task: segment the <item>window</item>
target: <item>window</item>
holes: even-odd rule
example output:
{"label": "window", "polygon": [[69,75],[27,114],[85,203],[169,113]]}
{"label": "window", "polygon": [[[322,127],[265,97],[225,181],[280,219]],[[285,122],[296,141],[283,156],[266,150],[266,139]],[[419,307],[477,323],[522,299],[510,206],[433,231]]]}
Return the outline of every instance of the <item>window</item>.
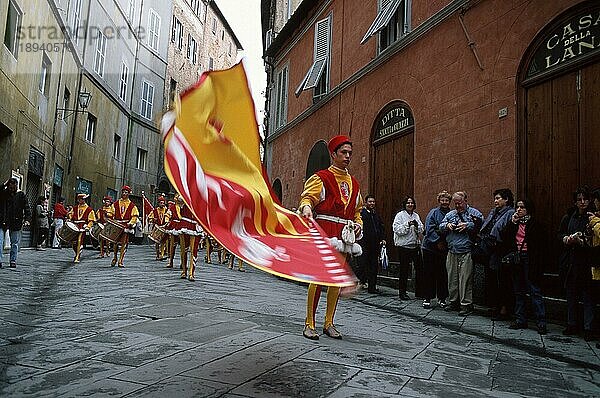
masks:
{"label": "window", "polygon": [[18,30],[21,25],[22,17],[22,13],[17,7],[15,3],[11,0],[8,0],[8,10],[7,19],[4,36],[4,44],[13,55],[16,60],[18,53],[19,41],[19,37]]}
{"label": "window", "polygon": [[194,13],[198,18],[198,19],[202,20],[203,12],[203,5],[201,1],[202,0],[191,0],[190,5]]}
{"label": "window", "polygon": [[122,63],[121,72],[120,82],[119,93],[119,97],[124,101],[126,101],[127,96],[128,76],[129,71],[127,65],[124,60]]}
{"label": "window", "polygon": [[140,148],[137,148],[136,167],[138,169],[142,170],[146,170],[147,158],[147,151]]}
{"label": "window", "polygon": [[208,70],[213,70],[214,66],[214,61],[212,57],[209,57],[209,61]]}
{"label": "window", "polygon": [[127,19],[131,22],[133,23],[135,8],[135,0],[129,0],[128,3]]}
{"label": "window", "polygon": [[142,89],[141,106],[140,112],[142,116],[148,119],[152,119],[153,108],[154,90],[154,86],[147,81],[143,81],[142,85]]}
{"label": "window", "polygon": [[171,105],[174,101],[177,89],[177,82],[172,78],[170,79],[169,98],[170,103]]}
{"label": "window", "polygon": [[148,34],[148,44],[152,50],[158,51],[159,42],[160,34],[160,28],[161,20],[159,16],[154,9],[150,9],[149,13]]}
{"label": "window", "polygon": [[65,114],[67,108],[68,110],[70,106],[70,99],[71,95],[69,89],[66,87],[65,86],[63,97],[63,102],[62,107],[63,109],[61,118],[64,122],[64,118]]}
{"label": "window", "polygon": [[121,138],[119,135],[115,134],[114,137],[113,156],[116,159],[120,159],[121,147]]}
{"label": "window", "polygon": [[287,7],[285,17],[286,22],[288,20],[289,20],[292,14],[292,0],[288,0],[287,3]]}
{"label": "window", "polygon": [[183,45],[183,26],[181,22],[174,16],[173,17],[173,25],[172,30],[171,41],[176,45],[179,50],[181,50]]}
{"label": "window", "polygon": [[96,117],[88,113],[88,116],[86,125],[85,136],[85,140],[89,142],[90,143],[94,143],[97,121]]}
{"label": "window", "polygon": [[79,30],[81,19],[82,0],[75,0],[74,9],[73,21],[72,30],[71,34],[75,44],[77,44],[79,39]]}
{"label": "window", "polygon": [[379,51],[383,51],[401,37],[408,33],[410,29],[410,0],[379,0],[378,4],[379,10],[375,19],[362,39],[361,44],[365,43],[372,36],[379,32]]}
{"label": "window", "polygon": [[275,123],[275,128],[278,128],[284,125],[287,121],[287,111],[288,89],[288,66],[286,66],[277,74],[276,87],[276,100]]}
{"label": "window", "polygon": [[223,28],[221,36],[221,40],[224,40],[225,36],[225,31]]}
{"label": "window", "polygon": [[99,76],[104,77],[104,70],[106,54],[106,45],[107,41],[106,37],[103,33],[99,31],[96,41],[97,41],[96,45],[96,49],[94,61],[94,65],[93,69]]}
{"label": "window", "polygon": [[315,26],[314,53],[313,62],[307,73],[301,83],[296,89],[295,94],[298,98],[302,91],[314,88],[313,100],[316,101],[328,93],[328,68],[330,48],[331,24],[331,15],[326,18],[317,22]]}
{"label": "window", "polygon": [[215,36],[216,35],[217,29],[217,21],[216,17],[213,17],[212,32]]}
{"label": "window", "polygon": [[188,35],[188,52],[187,56],[191,61],[194,66],[197,62],[197,60],[198,48],[196,40],[190,35]]}
{"label": "window", "polygon": [[49,97],[51,70],[51,62],[45,53],[43,53],[39,85],[39,90],[45,97]]}
{"label": "window", "polygon": [[229,44],[228,55],[231,56],[232,54],[232,44],[230,41]]}

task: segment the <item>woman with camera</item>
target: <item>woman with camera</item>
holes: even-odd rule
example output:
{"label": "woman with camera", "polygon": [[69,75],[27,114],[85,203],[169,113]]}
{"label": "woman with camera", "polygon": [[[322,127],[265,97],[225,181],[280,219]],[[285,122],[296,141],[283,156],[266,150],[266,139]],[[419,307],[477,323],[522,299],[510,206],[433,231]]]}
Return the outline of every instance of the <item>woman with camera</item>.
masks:
{"label": "woman with camera", "polygon": [[515,297],[515,320],[510,324],[509,329],[527,329],[526,296],[529,292],[536,319],[538,334],[543,335],[547,333],[544,301],[541,293],[540,284],[543,273],[542,262],[538,260],[539,252],[544,249],[542,245],[543,239],[541,226],[533,216],[534,210],[533,204],[529,199],[517,200],[516,209],[509,222],[503,231],[503,241],[511,245],[511,252],[502,258],[502,262],[512,268],[512,275]]}

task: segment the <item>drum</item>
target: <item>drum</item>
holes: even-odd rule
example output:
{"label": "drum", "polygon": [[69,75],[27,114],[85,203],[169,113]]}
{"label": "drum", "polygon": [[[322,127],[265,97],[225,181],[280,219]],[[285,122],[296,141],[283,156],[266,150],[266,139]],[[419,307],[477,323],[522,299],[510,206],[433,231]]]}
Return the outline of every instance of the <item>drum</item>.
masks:
{"label": "drum", "polygon": [[107,219],[103,230],[99,233],[100,238],[107,240],[114,243],[118,242],[125,229],[122,225],[111,219]]}
{"label": "drum", "polygon": [[100,239],[100,234],[104,228],[104,224],[100,223],[95,223],[91,229],[90,232],[91,237],[96,240],[99,241]]}
{"label": "drum", "polygon": [[62,228],[57,233],[58,237],[64,242],[69,243],[73,243],[77,241],[80,231],[78,227],[71,221],[65,221]]}
{"label": "drum", "polygon": [[166,237],[167,236],[167,232],[163,227],[156,225],[155,225],[152,231],[149,236],[149,240],[150,239],[156,243],[160,244]]}

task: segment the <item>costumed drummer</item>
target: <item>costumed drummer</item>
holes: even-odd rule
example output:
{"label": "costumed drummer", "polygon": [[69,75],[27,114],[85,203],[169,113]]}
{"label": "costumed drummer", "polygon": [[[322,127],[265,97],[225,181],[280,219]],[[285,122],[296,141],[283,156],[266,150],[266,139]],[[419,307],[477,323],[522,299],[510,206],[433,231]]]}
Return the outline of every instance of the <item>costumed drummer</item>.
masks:
{"label": "costumed drummer", "polygon": [[80,263],[81,248],[82,249],[86,232],[91,228],[95,220],[95,215],[93,209],[89,206],[87,204],[85,200],[89,195],[81,193],[76,195],[77,202],[67,215],[68,219],[75,224],[80,231],[77,236],[77,240],[72,245],[75,255],[73,263]]}
{"label": "costumed drummer", "polygon": [[180,195],[176,195],[171,222],[177,221],[173,224],[172,234],[179,236],[181,267],[181,279],[187,279],[190,281],[195,281],[195,273],[199,244],[202,239],[203,231],[190,209],[188,208]]}
{"label": "costumed drummer", "polygon": [[[120,236],[118,240],[114,244],[114,256],[111,262],[111,266],[117,265],[117,258],[119,253],[118,264],[119,267],[124,267],[124,257],[128,246],[129,238],[129,234],[134,232],[134,228],[137,222],[139,215],[138,207],[128,198],[131,192],[131,188],[125,184],[121,189],[121,198],[113,203],[109,212],[110,217],[124,228],[124,232]],[[118,250],[120,244],[120,254]]]}
{"label": "costumed drummer", "polygon": [[[153,224],[155,229],[157,227],[164,227],[167,221],[166,217],[167,211],[166,204],[166,200],[163,196],[159,196],[157,200],[158,204],[148,216],[149,223]],[[167,236],[161,242],[155,244],[156,254],[156,260],[161,260],[165,258],[165,252],[167,248]]]}
{"label": "costumed drummer", "polygon": [[[96,211],[96,221],[100,224],[101,228],[103,228],[107,218],[110,213],[111,206],[112,202],[112,198],[109,196],[105,196],[103,199],[103,206]],[[102,258],[108,255],[109,250],[110,252],[109,246],[109,242],[105,239],[99,236],[98,237],[100,248],[100,252],[99,257]]]}
{"label": "costumed drummer", "polygon": [[[330,239],[330,244],[348,259],[351,255],[360,255],[362,251],[354,241],[359,239],[362,234],[362,222],[360,212],[363,205],[358,182],[355,178],[350,175],[347,169],[352,156],[352,141],[348,136],[338,135],[329,140],[328,147],[333,164],[327,169],[316,172],[305,183],[299,206],[302,216],[311,219],[315,212],[315,219]],[[311,283],[308,288],[307,311],[303,336],[309,339],[315,340],[320,339],[315,327],[315,314],[321,291],[321,285]],[[327,292],[327,303],[323,333],[333,338],[341,339],[342,335],[334,325],[333,320],[341,288],[329,286]]]}

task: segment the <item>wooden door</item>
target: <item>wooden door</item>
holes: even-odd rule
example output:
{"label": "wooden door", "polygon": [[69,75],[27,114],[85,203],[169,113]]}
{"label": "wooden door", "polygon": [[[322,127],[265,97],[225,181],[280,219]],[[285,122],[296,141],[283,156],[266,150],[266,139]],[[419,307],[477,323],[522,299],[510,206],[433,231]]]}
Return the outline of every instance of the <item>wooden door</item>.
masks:
{"label": "wooden door", "polygon": [[545,82],[528,89],[526,95],[527,102],[526,161],[527,165],[526,194],[534,202],[538,219],[544,224],[547,246],[545,264],[546,272],[554,273],[558,271],[557,259],[561,247],[556,237],[561,218],[573,204],[572,193],[578,186],[587,185],[592,189],[600,186],[600,163],[597,159],[600,149],[600,116],[598,112],[600,105],[600,64],[597,63]]}
{"label": "wooden door", "polygon": [[[412,132],[379,145],[373,147],[373,161],[370,193],[374,194],[376,201],[376,210],[383,220],[385,229],[385,239],[388,244],[388,255],[391,262],[398,262],[396,251],[393,247],[392,223],[395,215],[401,208],[401,202],[406,195],[414,195],[414,134]],[[388,274],[395,274],[392,269]],[[367,193],[363,190],[363,196]]]}

